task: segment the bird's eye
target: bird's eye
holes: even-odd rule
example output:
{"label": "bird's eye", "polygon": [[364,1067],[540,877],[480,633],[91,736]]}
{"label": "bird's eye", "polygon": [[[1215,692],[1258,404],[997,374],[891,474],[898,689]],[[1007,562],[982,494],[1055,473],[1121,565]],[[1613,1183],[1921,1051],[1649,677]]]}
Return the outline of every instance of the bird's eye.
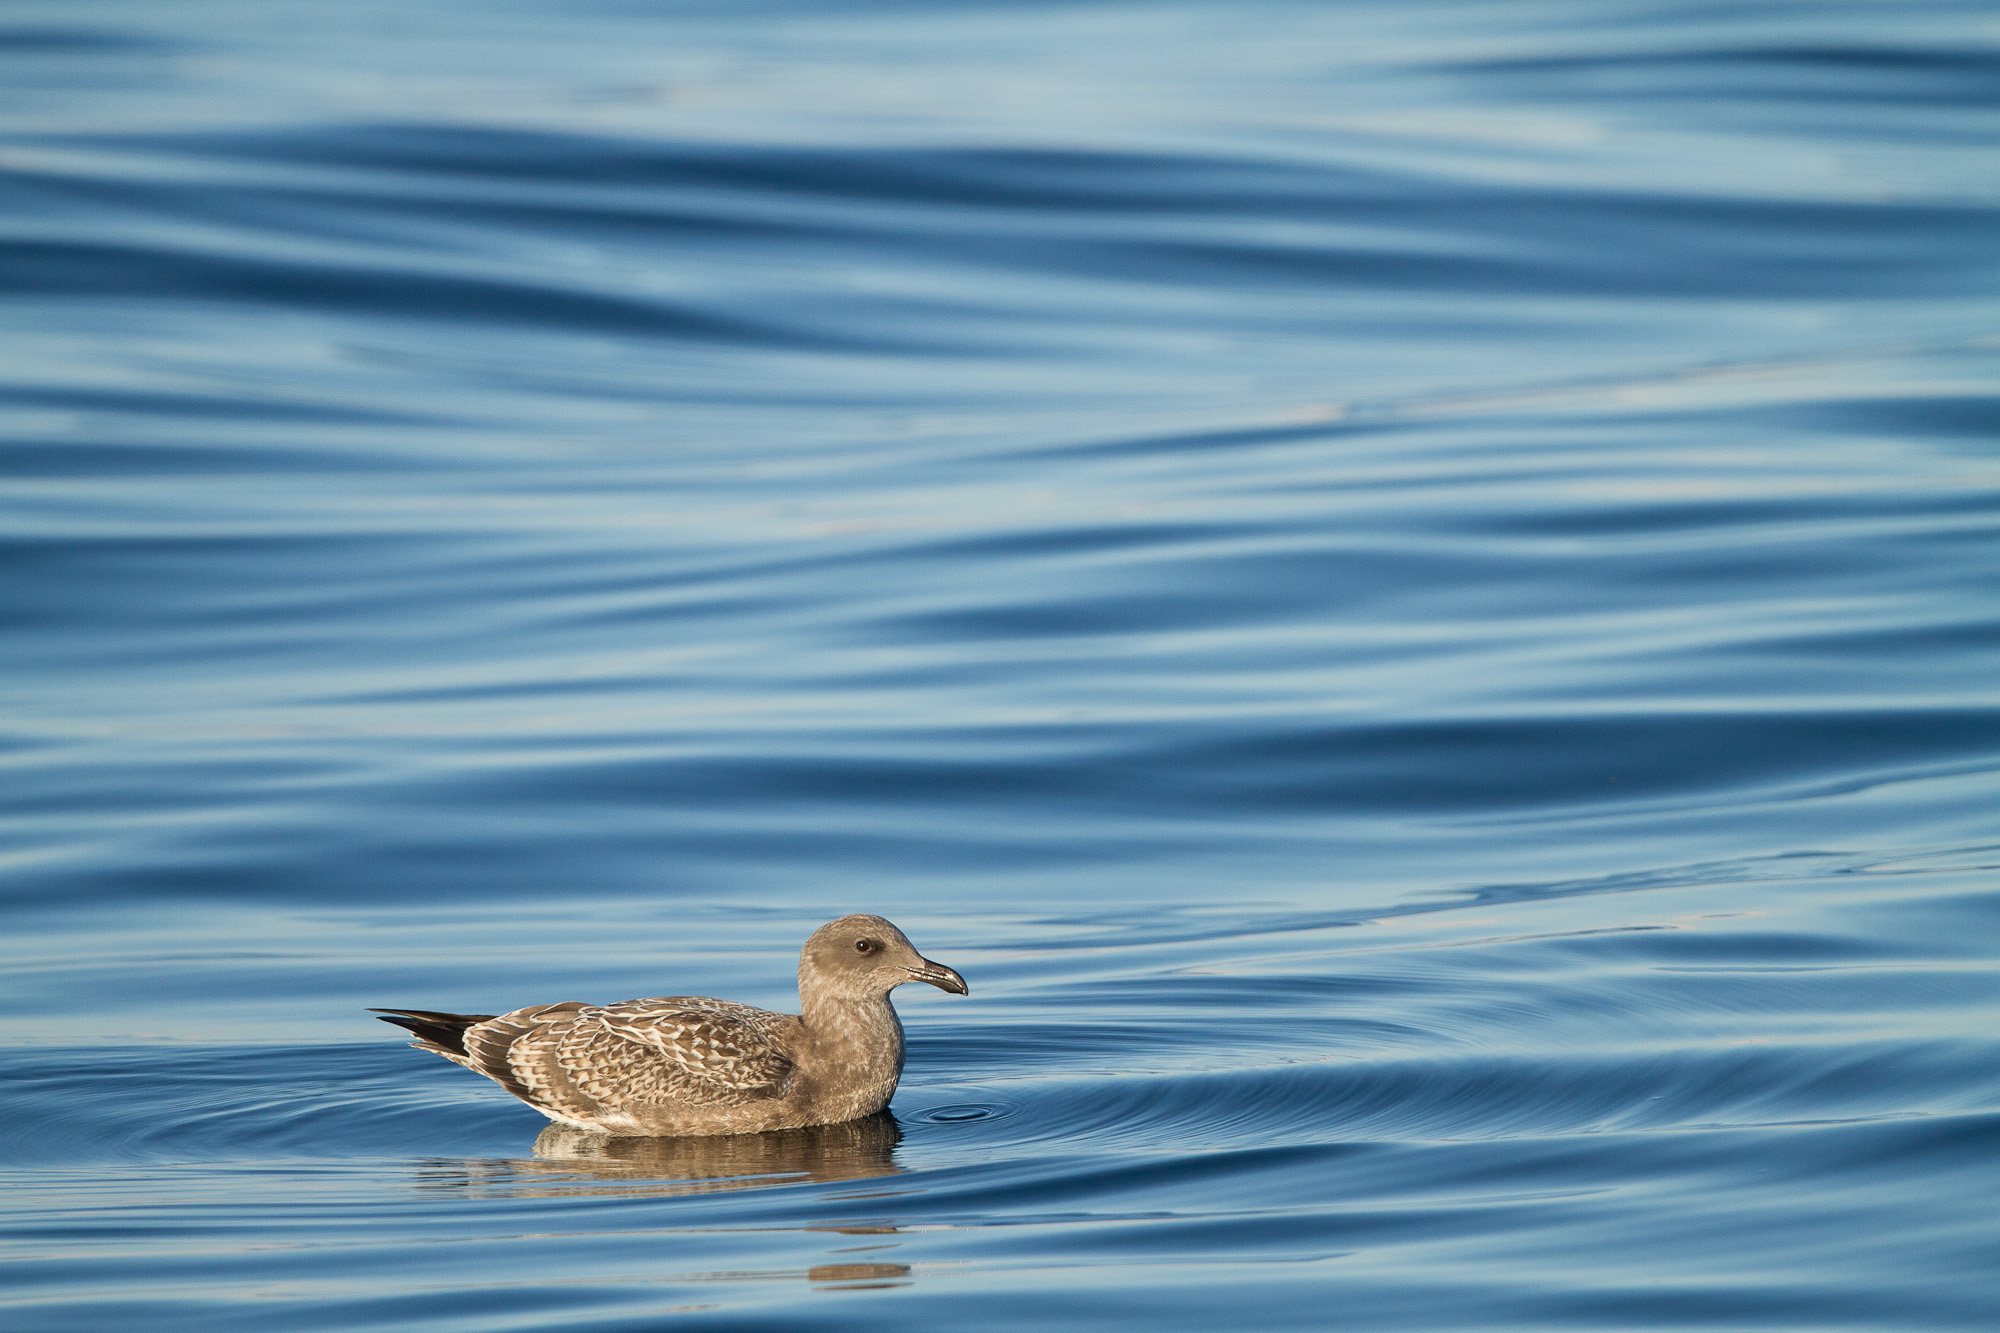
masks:
{"label": "bird's eye", "polygon": [[863,938],[855,941],[855,947],[858,952],[865,954],[874,952],[881,947],[877,941],[871,938]]}

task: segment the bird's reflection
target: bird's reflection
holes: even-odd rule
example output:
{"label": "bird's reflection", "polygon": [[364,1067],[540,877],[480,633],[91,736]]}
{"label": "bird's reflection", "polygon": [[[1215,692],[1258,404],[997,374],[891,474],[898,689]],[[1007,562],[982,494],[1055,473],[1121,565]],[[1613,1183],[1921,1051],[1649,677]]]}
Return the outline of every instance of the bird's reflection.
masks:
{"label": "bird's reflection", "polygon": [[801,1183],[831,1183],[891,1175],[902,1171],[893,1158],[902,1133],[892,1113],[883,1112],[865,1119],[801,1129],[737,1135],[689,1137],[614,1137],[554,1124],[536,1138],[531,1158],[429,1164],[423,1183],[432,1187],[476,1189],[479,1193],[529,1197],[579,1192],[667,1196],[723,1192]]}

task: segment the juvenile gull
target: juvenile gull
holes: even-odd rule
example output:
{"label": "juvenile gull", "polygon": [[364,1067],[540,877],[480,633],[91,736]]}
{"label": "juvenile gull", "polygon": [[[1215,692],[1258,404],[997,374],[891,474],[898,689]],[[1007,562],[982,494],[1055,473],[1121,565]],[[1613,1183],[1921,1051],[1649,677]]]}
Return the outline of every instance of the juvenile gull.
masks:
{"label": "juvenile gull", "polygon": [[576,1002],[531,1006],[498,1016],[370,1009],[421,1038],[410,1044],[485,1075],[556,1122],[616,1135],[670,1136],[746,1133],[842,1122],[873,1114],[886,1106],[899,1081],[905,1050],[903,1030],[888,997],[892,989],[915,979],[961,995],[970,993],[957,971],[921,957],[898,928],[878,915],[843,916],[815,931],[802,948],[798,977],[801,1013],[793,1016],[701,996],[636,999],[600,1006]]}

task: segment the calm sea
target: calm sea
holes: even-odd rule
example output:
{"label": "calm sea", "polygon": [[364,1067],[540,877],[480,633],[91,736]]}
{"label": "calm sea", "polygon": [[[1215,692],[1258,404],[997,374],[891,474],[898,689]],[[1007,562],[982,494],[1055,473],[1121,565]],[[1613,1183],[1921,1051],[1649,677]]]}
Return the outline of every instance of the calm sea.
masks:
{"label": "calm sea", "polygon": [[[662,1330],[1991,1331],[2000,1313],[2000,18],[1957,0],[1247,0],[1237,4],[604,0],[14,0],[0,17],[0,390],[4,989],[0,987],[0,1324],[23,1333],[658,1333]],[[492,1085],[406,1047],[364,1005],[466,1010],[695,992],[786,1008],[802,937],[845,911],[880,911],[972,982],[971,998],[902,992],[912,1057],[890,1119],[754,1139],[610,1142],[557,1133]]]}

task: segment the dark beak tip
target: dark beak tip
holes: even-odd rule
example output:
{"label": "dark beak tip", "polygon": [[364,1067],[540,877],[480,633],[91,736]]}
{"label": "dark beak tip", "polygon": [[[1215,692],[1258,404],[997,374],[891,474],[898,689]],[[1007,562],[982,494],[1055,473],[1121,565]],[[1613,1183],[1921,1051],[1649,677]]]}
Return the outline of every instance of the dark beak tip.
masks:
{"label": "dark beak tip", "polygon": [[927,966],[922,970],[911,969],[915,978],[926,982],[948,993],[963,995],[969,995],[969,988],[961,975],[951,968],[925,960]]}

